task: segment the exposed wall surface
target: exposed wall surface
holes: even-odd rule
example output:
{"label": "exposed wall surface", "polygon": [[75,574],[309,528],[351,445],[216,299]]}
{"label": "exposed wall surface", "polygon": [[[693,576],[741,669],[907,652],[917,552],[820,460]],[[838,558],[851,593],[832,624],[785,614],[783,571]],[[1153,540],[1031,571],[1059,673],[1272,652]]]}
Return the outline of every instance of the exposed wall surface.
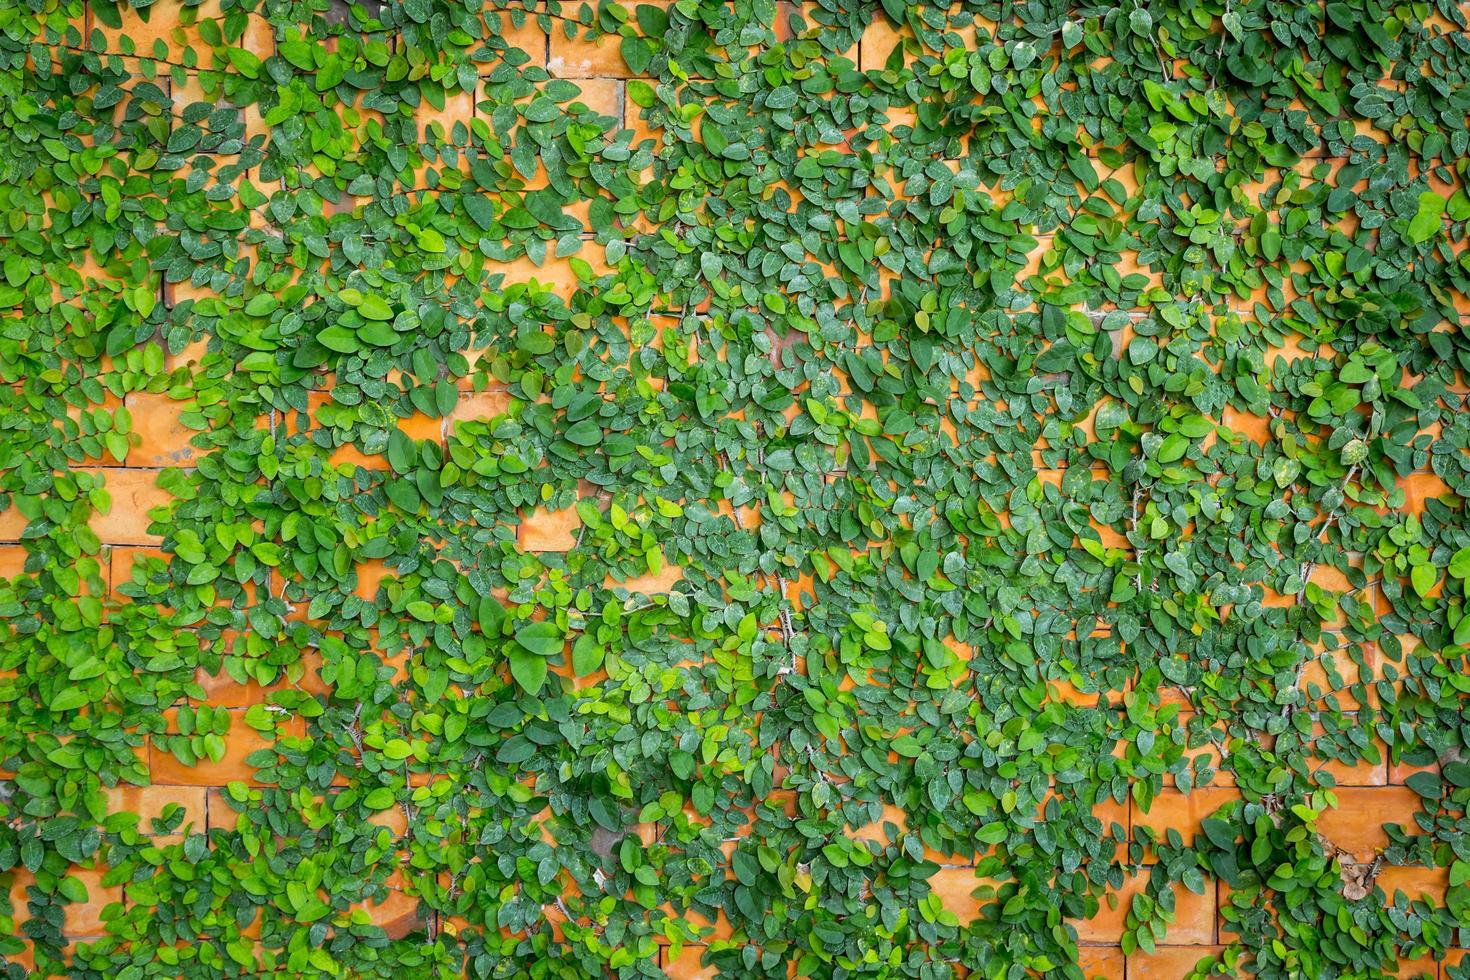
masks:
{"label": "exposed wall surface", "polygon": [[759,977],[1470,977],[1466,610],[1470,557],[1466,226],[1470,33],[1455,5],[1224,3],[1070,5],[712,2],[526,8],[416,0],[358,7],[265,0],[100,4],[0,2],[0,963],[6,976]]}

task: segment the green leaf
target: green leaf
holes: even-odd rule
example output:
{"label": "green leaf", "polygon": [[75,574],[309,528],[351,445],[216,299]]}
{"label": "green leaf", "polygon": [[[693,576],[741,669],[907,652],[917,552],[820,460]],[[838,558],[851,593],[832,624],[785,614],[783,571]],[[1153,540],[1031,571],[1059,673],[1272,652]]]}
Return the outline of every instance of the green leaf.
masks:
{"label": "green leaf", "polygon": [[355,353],[361,346],[355,331],[335,325],[327,328],[317,335],[318,341],[331,350],[341,353]]}
{"label": "green leaf", "polygon": [[490,230],[496,222],[494,204],[489,197],[481,196],[468,192],[462,199],[467,213],[476,224],[483,230]]}
{"label": "green leaf", "polygon": [[483,633],[488,637],[495,637],[500,635],[506,618],[506,610],[502,603],[493,596],[487,595],[480,598],[477,609],[477,620]]}
{"label": "green leaf", "polygon": [[361,303],[357,308],[359,313],[364,317],[370,320],[385,321],[393,319],[394,314],[388,302],[379,295],[372,294],[364,297]]}
{"label": "green leaf", "polygon": [[72,711],[88,703],[88,696],[79,685],[62,689],[51,701],[49,707],[52,712],[65,712]]}
{"label": "green leaf", "polygon": [[579,636],[573,647],[572,665],[574,673],[580,677],[588,676],[601,669],[606,655],[606,649],[585,633]]}
{"label": "green leaf", "polygon": [[1405,779],[1404,784],[1422,798],[1438,800],[1443,796],[1443,786],[1439,775],[1433,772],[1421,771],[1412,774]]}
{"label": "green leaf", "polygon": [[1424,192],[1420,194],[1417,212],[1409,222],[1407,238],[1412,244],[1420,244],[1435,236],[1440,229],[1447,199],[1434,192]]}
{"label": "green leaf", "polygon": [[512,675],[517,684],[529,694],[535,695],[539,692],[546,678],[548,666],[544,656],[531,653],[513,647],[508,650],[508,657]]}
{"label": "green leaf", "polygon": [[555,623],[547,621],[527,623],[514,632],[515,641],[525,650],[542,657],[548,657],[561,653],[565,645],[564,633]]}
{"label": "green leaf", "polygon": [[1416,593],[1422,598],[1427,596],[1439,581],[1439,571],[1430,565],[1414,565],[1411,570],[1411,583]]}

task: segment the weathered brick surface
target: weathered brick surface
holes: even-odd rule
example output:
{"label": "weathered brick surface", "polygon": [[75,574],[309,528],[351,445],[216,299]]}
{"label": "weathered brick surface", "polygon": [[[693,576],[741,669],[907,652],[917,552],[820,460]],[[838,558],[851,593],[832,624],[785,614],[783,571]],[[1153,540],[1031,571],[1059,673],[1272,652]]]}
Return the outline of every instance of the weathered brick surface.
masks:
{"label": "weathered brick surface", "polygon": [[164,536],[148,531],[152,521],[149,512],[154,508],[167,505],[171,499],[167,492],[157,485],[158,470],[115,467],[89,471],[102,477],[111,500],[111,510],[106,514],[96,514],[91,524],[92,529],[105,544],[153,545],[162,543]]}
{"label": "weathered brick surface", "polygon": [[580,526],[580,518],[573,507],[557,511],[540,509],[524,514],[518,533],[518,544],[525,551],[566,551],[575,545],[577,532]]}

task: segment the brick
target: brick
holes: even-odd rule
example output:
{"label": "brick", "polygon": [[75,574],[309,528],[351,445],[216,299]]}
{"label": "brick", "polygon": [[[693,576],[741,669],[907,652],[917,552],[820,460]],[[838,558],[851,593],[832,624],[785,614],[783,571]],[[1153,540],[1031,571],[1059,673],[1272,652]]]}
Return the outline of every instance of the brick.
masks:
{"label": "brick", "polygon": [[152,467],[188,466],[200,452],[188,444],[199,432],[184,425],[181,420],[182,413],[191,407],[193,403],[175,400],[163,394],[136,392],[128,395],[125,404],[132,417],[133,430],[140,438],[139,444],[130,450],[127,461],[130,465]]}
{"label": "brick", "polygon": [[984,902],[971,893],[987,882],[977,877],[973,868],[942,868],[927,880],[932,890],[939,898],[945,909],[955,914],[962,924],[973,921],[979,914]]}
{"label": "brick", "polygon": [[189,832],[202,833],[206,828],[206,791],[203,787],[158,786],[139,787],[128,785],[120,785],[107,791],[109,813],[126,812],[137,813],[140,817],[138,828],[141,833],[152,834],[152,819],[162,817],[167,806],[175,804],[183,809],[184,816],[175,833],[166,837],[171,840],[181,839],[182,835]]}
{"label": "brick", "polygon": [[[104,913],[108,906],[124,901],[123,886],[102,886],[102,879],[106,872],[105,868],[88,869],[74,866],[67,871],[70,876],[80,881],[87,891],[87,899],[83,902],[64,905],[63,934],[71,938],[94,937],[101,935],[105,931]],[[15,913],[16,926],[30,918],[27,906],[27,890],[34,882],[33,876],[21,867],[13,870],[10,891],[10,897]]]}
{"label": "brick", "polygon": [[889,844],[889,837],[884,828],[885,823],[895,824],[897,836],[902,836],[907,827],[907,815],[901,808],[890,804],[884,804],[880,818],[850,831],[847,836],[852,840],[870,841],[883,845]]}
{"label": "brick", "polygon": [[237,811],[232,800],[228,798],[223,790],[209,787],[206,791],[206,807],[207,825],[210,830],[220,829],[231,830],[236,828],[241,812]]}
{"label": "brick", "polygon": [[1377,852],[1388,845],[1388,839],[1382,825],[1396,823],[1412,828],[1419,801],[1418,795],[1407,787],[1345,788],[1337,790],[1338,807],[1322,813],[1318,821],[1318,832],[1339,849],[1361,862],[1371,861]]}
{"label": "brick", "polygon": [[1426,765],[1415,765],[1404,762],[1390,762],[1388,769],[1388,782],[1395,785],[1404,785],[1408,777],[1420,772],[1438,773],[1441,769],[1437,763],[1433,763]]}
{"label": "brick", "polygon": [[1427,508],[1426,502],[1430,499],[1453,493],[1449,487],[1437,476],[1431,473],[1416,473],[1399,479],[1397,487],[1404,491],[1405,499],[1402,511],[1406,513],[1423,514]]}
{"label": "brick", "polygon": [[[534,280],[542,287],[565,301],[569,301],[579,288],[579,282],[568,258],[559,258],[549,255],[540,267],[524,256],[508,262],[497,264],[493,271],[504,274],[503,288],[516,283],[528,283]],[[585,244],[577,256],[592,265],[594,275],[601,275],[608,271],[602,247],[590,242]]]}
{"label": "brick", "polygon": [[1392,903],[1396,891],[1401,891],[1411,900],[1425,898],[1433,904],[1442,905],[1449,886],[1448,868],[1428,868],[1417,866],[1402,866],[1382,865],[1376,883],[1383,891],[1388,901]]}
{"label": "brick", "polygon": [[575,82],[582,92],[567,104],[579,102],[600,116],[606,116],[619,121],[623,118],[624,82],[615,79],[605,78],[590,78]]}
{"label": "brick", "polygon": [[[1178,883],[1173,886],[1176,901],[1174,922],[1168,928],[1166,942],[1173,945],[1207,944],[1215,942],[1216,924],[1216,893],[1213,883],[1208,882],[1204,895],[1198,895]],[[1073,922],[1081,943],[1109,945],[1118,944],[1125,929],[1126,920],[1133,896],[1145,890],[1148,874],[1139,874],[1127,879],[1117,894],[1117,909],[1110,908],[1104,897],[1098,912],[1092,919]]]}
{"label": "brick", "polygon": [[378,590],[383,582],[394,574],[382,560],[370,559],[359,564],[356,569],[357,575],[357,585],[354,589],[354,594],[367,601],[372,601],[376,599]]}
{"label": "brick", "polygon": [[[299,680],[293,685],[284,673],[271,684],[263,685],[252,679],[244,683],[239,682],[223,669],[214,675],[202,667],[196,671],[195,681],[205,690],[204,703],[212,707],[245,708],[258,704],[267,704],[274,692],[294,687],[311,693],[321,693],[322,685],[314,669],[315,662],[304,657],[305,668]],[[264,654],[253,644],[262,643],[254,634],[234,637],[234,652],[239,655],[246,644],[251,642],[251,652],[242,654],[248,659],[256,659]]]}
{"label": "brick", "polygon": [[374,924],[383,929],[391,939],[399,939],[423,928],[423,923],[418,914],[418,897],[407,894],[402,886],[401,877],[396,874],[388,879],[392,883],[386,890],[386,894],[380,899],[353,903],[352,907],[365,909],[369,913]]}
{"label": "brick", "polygon": [[[1306,663],[1302,672],[1300,689],[1310,697],[1314,685],[1320,693],[1320,703],[1326,703],[1329,697],[1335,698],[1339,708],[1349,711],[1362,707],[1349,690],[1356,683],[1364,683],[1368,706],[1377,705],[1377,692],[1371,685],[1381,677],[1381,655],[1375,644],[1363,644],[1361,652],[1366,669],[1361,668],[1351,658],[1345,644],[1330,651],[1318,644],[1318,657]],[[1329,663],[1343,684],[1342,690],[1334,690],[1326,670]]]}
{"label": "brick", "polygon": [[[632,131],[631,147],[635,148],[645,141],[653,140],[655,144],[655,154],[662,148],[664,129],[655,125],[645,118],[645,113],[652,113],[654,109],[646,109],[626,97],[623,101],[623,127]],[[652,169],[650,168],[644,172],[644,180],[651,179]]]}
{"label": "brick", "polygon": [[683,568],[670,564],[664,564],[659,573],[647,572],[620,582],[611,576],[606,579],[605,586],[611,588],[622,588],[632,592],[639,592],[647,594],[667,594],[683,579]]}
{"label": "brick", "polygon": [[1222,425],[1236,432],[1259,445],[1263,445],[1270,440],[1270,421],[1268,417],[1259,416],[1227,406],[1222,414]]}
{"label": "brick", "polygon": [[19,541],[29,522],[27,518],[22,515],[13,498],[8,506],[0,511],[0,541],[13,542]]}
{"label": "brick", "polygon": [[[539,25],[535,16],[527,12],[519,27],[515,25],[510,11],[497,11],[492,9],[484,12],[489,33],[502,38],[509,48],[524,51],[530,58],[529,65],[545,65],[547,57],[548,35]],[[559,30],[561,25],[558,20],[553,20],[554,27]]]}
{"label": "brick", "polygon": [[908,32],[895,27],[881,12],[875,10],[873,22],[866,27],[859,41],[858,56],[858,65],[861,71],[881,70],[894,48]]}
{"label": "brick", "polygon": [[491,388],[480,392],[461,394],[454,408],[446,418],[446,431],[452,434],[456,425],[460,422],[476,420],[487,421],[509,412],[511,397],[505,389]]}
{"label": "brick", "polygon": [[[328,428],[347,425],[356,420],[356,414],[351,408],[337,405],[329,392],[320,390],[309,392],[307,402],[312,425]],[[397,419],[397,427],[413,440],[441,442],[444,425],[444,420],[415,412],[408,417]],[[351,442],[345,442],[331,450],[329,462],[337,466],[350,464],[368,469],[387,469],[388,462],[385,454],[366,454]]]}
{"label": "brick", "polygon": [[584,38],[584,29],[578,25],[575,38],[568,38],[561,23],[554,23],[550,36],[547,69],[552,76],[574,79],[601,78],[623,78],[636,77],[623,60],[620,50],[621,37],[617,34],[605,35],[589,40]]}
{"label": "brick", "polygon": [[[92,28],[101,31],[106,39],[106,50],[112,53],[122,52],[123,37],[131,39],[138,57],[153,58],[156,50],[155,43],[161,41],[165,49],[164,60],[176,64],[182,63],[186,48],[192,47],[202,64],[212,64],[213,56],[210,48],[199,39],[197,26],[181,27],[181,21],[185,6],[177,0],[162,0],[148,8],[140,9],[120,4],[121,27],[112,28],[93,17]],[[245,49],[264,59],[274,54],[274,42],[270,26],[262,16],[253,13],[249,16],[243,36],[235,42],[235,46]],[[197,9],[197,20],[219,19],[221,14],[220,0],[206,0]],[[175,35],[176,30],[182,31],[182,41]]]}
{"label": "brick", "polygon": [[109,549],[110,559],[109,569],[111,592],[114,597],[124,601],[133,601],[120,595],[118,591],[120,586],[134,582],[134,571],[140,563],[150,558],[157,558],[167,560],[167,554],[159,547],[150,547],[119,545]]}
{"label": "brick", "polygon": [[1241,798],[1238,792],[1230,788],[1205,787],[1195,789],[1187,794],[1174,790],[1163,790],[1157,795],[1146,813],[1135,803],[1131,808],[1132,828],[1146,827],[1152,829],[1161,840],[1168,829],[1177,830],[1188,845],[1195,834],[1201,832],[1202,821],[1227,803]]}
{"label": "brick", "polygon": [[574,506],[559,511],[537,510],[523,514],[517,535],[519,548],[528,552],[557,552],[569,550],[575,546],[580,520]]}
{"label": "brick", "polygon": [[1079,946],[1078,965],[1088,980],[1125,980],[1125,961],[1121,948],[1104,946]]}
{"label": "brick", "polygon": [[13,579],[24,573],[24,568],[28,555],[26,548],[21,545],[0,545],[0,579]]}
{"label": "brick", "polygon": [[435,145],[429,134],[431,125],[438,125],[442,130],[442,138],[438,141],[448,145],[464,146],[454,141],[453,132],[456,123],[462,123],[468,134],[475,114],[475,98],[472,92],[461,91],[445,94],[443,109],[437,108],[427,101],[421,102],[414,112],[414,119],[418,127],[420,142],[427,145]]}
{"label": "brick", "polygon": [[707,946],[697,945],[684,946],[677,956],[671,955],[671,951],[665,951],[663,967],[670,980],[714,980],[718,975],[718,971],[713,967],[702,966],[701,961],[707,950]]}
{"label": "brick", "polygon": [[159,545],[163,539],[162,535],[150,533],[148,529],[151,522],[148,512],[154,508],[168,504],[172,499],[169,494],[157,486],[158,472],[153,470],[122,468],[106,468],[73,472],[87,472],[102,478],[111,499],[111,508],[108,514],[94,514],[90,523],[92,529],[105,544]]}
{"label": "brick", "polygon": [[1180,980],[1188,975],[1199,962],[1205,958],[1219,955],[1225,948],[1220,946],[1198,946],[1178,947],[1160,946],[1151,954],[1140,951],[1127,957],[1127,980]]}
{"label": "brick", "polygon": [[[194,103],[205,103],[215,108],[231,105],[224,96],[223,84],[216,77],[212,87],[207,87],[209,77],[193,71],[186,73],[182,83],[175,80],[171,83],[170,96],[173,101],[173,114],[176,119],[181,119],[185,110]],[[258,103],[237,108],[235,121],[229,126],[242,126],[241,141],[245,146],[254,143],[259,150],[270,142],[272,128],[266,124]],[[220,154],[217,149],[209,151],[219,161],[218,166],[237,163],[238,154]],[[214,135],[224,137],[225,128],[212,130]],[[255,173],[253,169],[246,172],[253,177]],[[198,125],[207,126],[207,119]]]}
{"label": "brick", "polygon": [[150,740],[149,761],[154,784],[162,786],[222,786],[235,780],[258,785],[256,778],[257,770],[245,761],[250,754],[260,749],[273,747],[274,740],[245,724],[243,711],[232,709],[230,729],[224,737],[226,748],[225,756],[218,762],[199,760],[193,767],[182,764],[172,753],[162,750]]}

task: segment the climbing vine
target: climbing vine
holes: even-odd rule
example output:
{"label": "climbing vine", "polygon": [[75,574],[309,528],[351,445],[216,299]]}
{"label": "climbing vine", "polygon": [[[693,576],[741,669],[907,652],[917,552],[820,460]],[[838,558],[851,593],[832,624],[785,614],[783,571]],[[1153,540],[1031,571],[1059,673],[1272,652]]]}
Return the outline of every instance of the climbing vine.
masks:
{"label": "climbing vine", "polygon": [[[1470,518],[1468,193],[1470,29],[1458,4],[1209,0],[1149,3],[678,0],[668,3],[376,0],[5,0],[0,9],[0,530],[20,556],[0,577],[0,956],[6,977],[656,977],[689,947],[719,977],[1080,977],[1095,925],[1111,916],[1124,955],[1167,945],[1188,896],[1218,896],[1219,935],[1197,976],[1386,977],[1470,943]],[[1345,778],[1364,769],[1393,775],[1414,800],[1402,813],[1352,813]],[[174,803],[140,815],[125,791],[157,785],[210,785],[206,823]],[[1164,799],[1217,800],[1193,827],[1151,822]],[[67,915],[111,888],[119,895],[79,937]],[[1367,854],[1334,837],[1335,818],[1382,835]],[[1414,868],[1436,888],[1394,888]]]}

